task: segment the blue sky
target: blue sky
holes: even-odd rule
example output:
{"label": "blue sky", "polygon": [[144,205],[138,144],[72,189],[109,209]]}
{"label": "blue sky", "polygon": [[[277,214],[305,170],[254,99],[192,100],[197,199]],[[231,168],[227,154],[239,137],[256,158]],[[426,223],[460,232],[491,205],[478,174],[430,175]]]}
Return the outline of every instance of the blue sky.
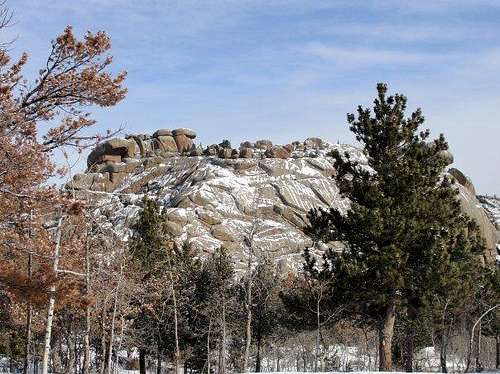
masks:
{"label": "blue sky", "polygon": [[471,177],[480,193],[500,193],[500,1],[486,0],[416,1],[239,0],[8,0],[8,5],[15,13],[15,22],[6,35],[17,39],[12,53],[28,52],[32,58],[28,70],[34,73],[41,65],[48,52],[49,42],[70,23],[80,36],[86,31],[104,30],[112,37],[115,68],[128,70],[128,97],[115,108],[95,111],[99,129],[116,128],[125,124],[127,132],[149,133],[158,128],[190,127],[197,131],[199,141],[205,146],[228,137],[235,146],[244,140],[268,138],[277,143],[286,143],[311,136],[318,136],[333,142],[355,143],[346,125],[346,113],[354,111],[358,104],[371,105],[377,81],[388,82],[391,91],[408,95],[410,108],[422,107],[432,134],[445,133],[455,157],[455,165]]}

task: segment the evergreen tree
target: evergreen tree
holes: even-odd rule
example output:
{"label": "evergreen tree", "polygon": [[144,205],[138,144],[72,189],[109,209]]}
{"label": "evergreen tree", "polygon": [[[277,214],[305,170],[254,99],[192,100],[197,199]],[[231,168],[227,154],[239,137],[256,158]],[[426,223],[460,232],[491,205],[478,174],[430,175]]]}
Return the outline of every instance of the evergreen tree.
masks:
{"label": "evergreen tree", "polygon": [[262,357],[261,352],[266,339],[272,335],[279,326],[279,322],[283,311],[283,306],[279,296],[281,282],[279,276],[273,263],[269,258],[265,258],[258,263],[254,271],[253,280],[252,315],[252,338],[254,339],[256,347],[256,363],[255,372],[261,372],[261,363]]}
{"label": "evergreen tree", "polygon": [[[328,274],[334,279],[335,297],[351,305],[356,314],[372,322],[379,329],[380,345],[380,370],[392,370],[392,341],[397,313],[413,318],[418,316],[434,293],[445,283],[460,276],[456,269],[465,266],[476,266],[473,251],[481,251],[482,243],[477,239],[475,224],[462,213],[453,182],[444,173],[448,160],[447,154],[448,146],[443,135],[429,142],[430,130],[418,131],[425,121],[419,108],[406,119],[407,98],[402,95],[387,96],[386,84],[377,84],[378,97],[374,100],[374,111],[358,107],[357,116],[349,114],[347,118],[351,130],[361,144],[368,163],[361,166],[346,154],[333,151],[337,173],[335,178],[341,194],[350,200],[350,208],[346,213],[334,208],[328,210],[314,209],[309,213],[310,225],[308,232],[315,240],[343,242],[345,249],[340,253],[328,250],[321,272]],[[306,251],[306,263],[309,270],[316,268],[315,259]]]}
{"label": "evergreen tree", "polygon": [[160,304],[163,297],[161,293],[155,291],[158,284],[162,284],[161,276],[160,272],[161,268],[160,264],[164,264],[166,260],[166,254],[164,250],[164,236],[162,219],[159,207],[157,203],[145,197],[143,201],[143,207],[139,212],[137,221],[131,228],[133,233],[129,244],[129,250],[133,258],[137,263],[136,271],[140,274],[141,281],[144,285],[143,295],[141,299],[136,302],[140,304],[138,315],[134,320],[134,326],[137,331],[141,333],[141,343],[139,347],[139,362],[141,374],[146,374],[146,357],[147,353],[152,353],[149,348],[156,345],[158,350],[163,346],[162,337],[160,333],[160,327],[165,317],[164,313],[160,314],[154,313],[155,306]]}
{"label": "evergreen tree", "polygon": [[195,352],[193,359],[194,368],[200,371],[206,370],[210,374],[214,356],[211,352],[217,347],[218,354],[217,364],[219,372],[224,372],[226,368],[227,345],[229,334],[229,323],[232,312],[234,300],[234,269],[231,258],[223,247],[213,253],[203,264],[198,274],[195,293],[191,302],[198,313],[196,327],[197,344],[193,347]]}
{"label": "evergreen tree", "polygon": [[156,352],[158,359],[158,366],[161,366],[161,356],[166,353],[172,356],[174,363],[175,371],[178,372],[181,358],[181,351],[185,351],[194,339],[191,322],[193,307],[190,303],[194,296],[196,280],[195,275],[199,272],[200,262],[187,247],[180,248],[175,244],[174,239],[165,229],[165,221],[156,202],[145,197],[143,204],[143,208],[139,213],[139,217],[133,228],[133,235],[130,242],[130,252],[138,264],[137,269],[142,276],[144,290],[139,314],[135,320],[136,329],[142,332],[142,347],[140,351],[140,360],[141,372],[145,372],[145,359],[146,353],[156,346]]}

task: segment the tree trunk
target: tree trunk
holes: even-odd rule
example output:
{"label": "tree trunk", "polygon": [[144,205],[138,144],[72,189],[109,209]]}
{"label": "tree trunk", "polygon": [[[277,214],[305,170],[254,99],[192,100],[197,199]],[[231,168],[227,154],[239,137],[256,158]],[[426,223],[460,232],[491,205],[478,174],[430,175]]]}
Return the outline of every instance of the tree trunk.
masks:
{"label": "tree trunk", "polygon": [[101,320],[101,327],[102,331],[101,338],[101,359],[100,374],[104,374],[105,373],[106,365],[106,356],[107,352],[106,347],[106,331],[105,327],[106,307],[106,300],[103,300],[103,306]]}
{"label": "tree trunk", "polygon": [[[85,314],[85,322],[84,345],[84,355],[83,370],[83,374],[89,374],[90,368],[90,323],[91,313],[90,306],[87,301],[86,309]],[[87,242],[86,246],[85,257],[85,268],[86,266],[85,275],[85,285],[86,287],[85,292],[88,299],[90,295],[90,254],[89,245]]]}
{"label": "tree trunk", "polygon": [[478,372],[482,371],[482,365],[480,360],[481,350],[481,340],[482,328],[482,324],[483,323],[479,322],[478,334],[477,345],[475,363],[477,373]]}
{"label": "tree trunk", "polygon": [[162,370],[161,365],[161,355],[160,346],[158,343],[157,352],[157,361],[156,374],[161,374]]}
{"label": "tree trunk", "polygon": [[315,356],[314,371],[318,373],[318,363],[320,355],[320,329],[321,325],[320,316],[320,298],[317,299],[316,308],[316,333],[315,352]]}
{"label": "tree trunk", "polygon": [[278,347],[276,350],[276,372],[280,372],[281,371],[280,362],[280,351]]}
{"label": "tree trunk", "polygon": [[246,340],[244,356],[244,363],[243,372],[247,373],[249,369],[249,360],[251,344],[251,334],[252,312],[252,285],[251,264],[251,256],[248,262],[247,274],[247,278],[248,276],[246,294],[247,298],[245,302],[247,311],[246,328]]}
{"label": "tree trunk", "polygon": [[257,340],[257,345],[256,364],[256,371],[257,373],[261,372],[261,340],[260,333],[259,333],[256,340]]}
{"label": "tree trunk", "polygon": [[481,322],[482,318],[492,311],[498,308],[500,308],[500,304],[498,304],[494,306],[485,311],[477,320],[472,327],[471,334],[470,333],[469,347],[467,355],[466,366],[465,372],[468,372],[470,368],[472,354],[473,348],[474,335],[475,327]]}
{"label": "tree trunk", "polygon": [[210,347],[211,329],[211,325],[212,321],[210,316],[209,321],[209,323],[207,337],[207,374],[210,374],[211,370],[210,353]]}
{"label": "tree trunk", "polygon": [[495,367],[497,370],[500,369],[500,335],[497,334],[495,337],[496,345],[496,365]]}
{"label": "tree trunk", "polygon": [[112,315],[110,331],[107,359],[107,374],[111,374],[112,370],[112,354],[114,338],[115,323],[119,297],[121,281],[123,270],[123,266],[120,262],[120,271],[115,292],[114,298]]}
{"label": "tree trunk", "polygon": [[80,358],[80,352],[78,343],[78,339],[75,339],[74,342],[74,374],[78,374],[79,372],[80,366],[79,368]]}
{"label": "tree trunk", "polygon": [[440,353],[440,358],[441,372],[443,373],[447,373],[447,353],[448,339],[448,335],[447,331],[443,331],[441,334]]}
{"label": "tree trunk", "polygon": [[140,374],[146,374],[146,353],[144,349],[140,349],[139,352],[139,366]]}
{"label": "tree trunk", "polygon": [[[47,320],[45,328],[44,347],[43,353],[42,370],[42,374],[48,374],[48,368],[50,351],[51,339],[53,317],[54,313],[55,299],[55,294],[56,288],[55,284],[50,286],[49,293],[49,301],[47,311]],[[55,277],[57,274],[59,259],[63,217],[61,216],[58,221],[57,228],[55,246],[53,260],[53,268]]]}
{"label": "tree trunk", "polygon": [[[32,331],[31,327],[32,323],[32,306],[30,301],[28,301],[27,309],[26,326],[26,340],[25,353],[23,373],[28,374],[31,358],[31,349]],[[28,256],[28,277],[31,281],[32,275],[32,253],[30,252]]]}
{"label": "tree trunk", "polygon": [[176,294],[175,291],[173,283],[173,278],[171,273],[170,271],[170,276],[172,284],[172,294],[173,298],[174,314],[174,324],[175,346],[175,355],[174,362],[175,368],[174,372],[175,374],[179,374],[179,368],[180,350],[179,346],[178,325],[177,304]]}
{"label": "tree trunk", "polygon": [[121,351],[123,339],[124,329],[124,320],[123,313],[120,318],[120,332],[119,343],[115,359],[115,363],[114,368],[115,368],[114,372],[118,373],[119,356],[119,352]]}
{"label": "tree trunk", "polygon": [[226,307],[225,298],[223,294],[222,307],[222,334],[221,349],[221,353],[220,362],[221,362],[219,374],[225,374],[226,366],[225,355],[226,357],[226,338],[227,340],[226,333]]}
{"label": "tree trunk", "polygon": [[394,332],[395,317],[395,303],[392,299],[387,307],[385,318],[379,333],[379,371],[392,371],[392,340]]}
{"label": "tree trunk", "polygon": [[414,344],[413,339],[414,339],[412,331],[407,331],[406,334],[404,345],[404,363],[405,371],[408,372],[413,372],[413,356]]}

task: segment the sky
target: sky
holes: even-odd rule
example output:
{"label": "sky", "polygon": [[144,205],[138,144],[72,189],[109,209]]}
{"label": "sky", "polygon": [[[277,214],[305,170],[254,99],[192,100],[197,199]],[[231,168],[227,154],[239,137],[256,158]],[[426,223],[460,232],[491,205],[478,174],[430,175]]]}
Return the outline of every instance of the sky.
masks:
{"label": "sky", "polygon": [[500,194],[500,1],[488,0],[378,0],[330,0],[42,0],[6,0],[14,15],[14,23],[3,37],[15,39],[11,54],[30,53],[27,76],[33,76],[44,63],[52,40],[68,25],[74,26],[77,35],[104,30],[112,38],[113,71],[127,70],[128,97],[115,107],[93,110],[99,131],[125,126],[125,133],[151,133],[160,128],[190,127],[198,133],[197,141],[205,146],[228,138],[235,147],[245,140],[270,139],[277,144],[284,144],[316,135],[328,141],[355,144],[346,122],[346,114],[355,111],[358,105],[372,106],[377,82],[386,82],[391,93],[403,93],[408,97],[409,111],[421,106],[426,119],[426,126],[435,137],[444,132],[455,158],[454,165],[472,178],[479,194]]}

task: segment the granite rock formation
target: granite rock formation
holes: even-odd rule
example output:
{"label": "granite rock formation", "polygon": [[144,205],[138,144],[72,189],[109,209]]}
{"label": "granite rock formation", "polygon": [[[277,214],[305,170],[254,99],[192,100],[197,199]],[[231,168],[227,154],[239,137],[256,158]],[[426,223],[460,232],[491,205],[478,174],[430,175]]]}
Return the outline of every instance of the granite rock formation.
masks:
{"label": "granite rock formation", "polygon": [[[361,150],[349,145],[330,144],[318,138],[310,138],[282,146],[274,145],[269,139],[242,143],[239,149],[233,149],[228,141],[202,148],[194,146],[195,132],[188,129],[160,129],[152,135],[131,135],[124,139],[112,139],[96,147],[88,156],[88,168],[85,173],[75,175],[66,187],[92,202],[96,207],[96,214],[103,224],[120,231],[126,237],[128,224],[134,220],[145,195],[157,200],[165,213],[168,229],[180,243],[186,244],[202,253],[209,253],[222,245],[230,250],[237,265],[244,266],[247,247],[244,240],[252,233],[252,246],[254,250],[272,256],[277,262],[293,266],[300,262],[303,249],[313,244],[302,230],[307,223],[306,214],[311,208],[333,206],[345,211],[349,206],[349,201],[342,198],[332,177],[336,172],[329,153],[337,148],[342,154],[346,152],[363,167],[367,167],[365,157]],[[458,181],[457,185],[464,210],[477,220],[488,245],[485,261],[490,261],[495,257],[496,231],[487,214],[477,199],[472,184],[452,169],[449,173]],[[314,244],[321,249],[325,244]]]}

